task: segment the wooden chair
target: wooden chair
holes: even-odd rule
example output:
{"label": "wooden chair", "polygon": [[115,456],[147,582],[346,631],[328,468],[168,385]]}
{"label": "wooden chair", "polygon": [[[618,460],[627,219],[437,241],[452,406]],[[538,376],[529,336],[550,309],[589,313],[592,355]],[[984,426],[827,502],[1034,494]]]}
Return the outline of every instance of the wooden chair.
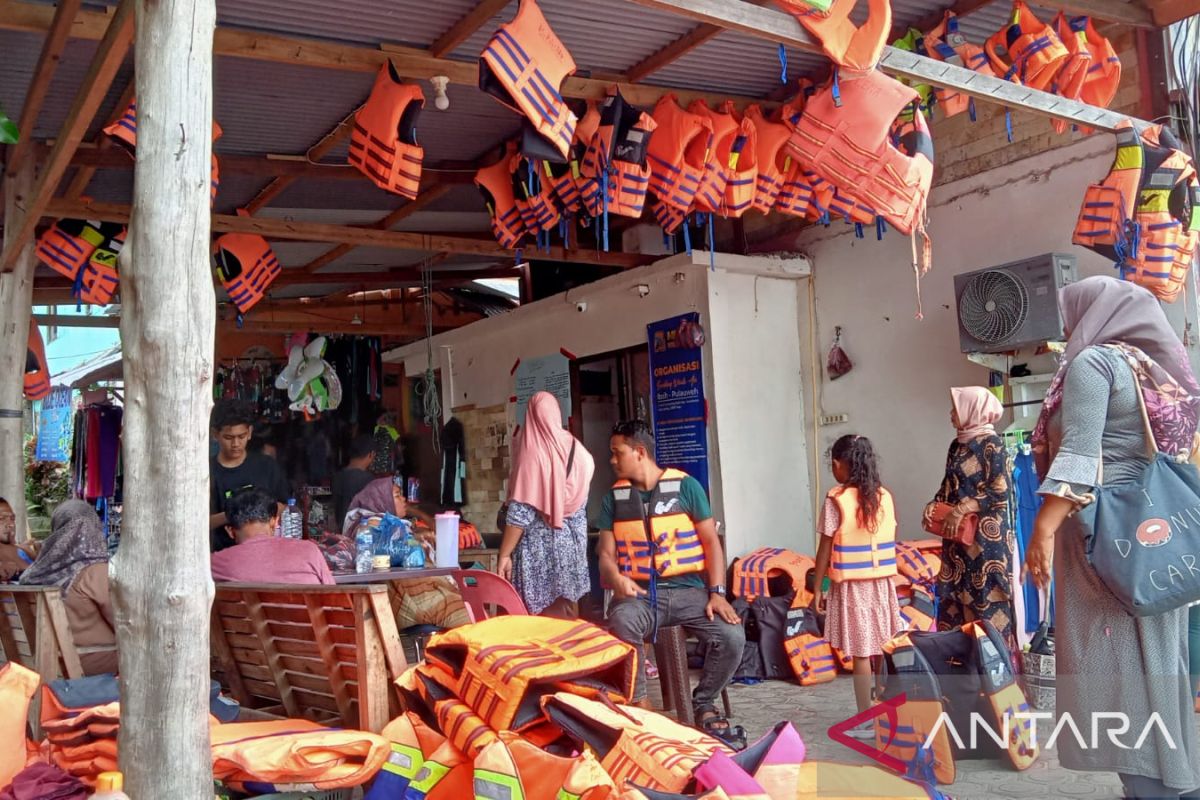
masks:
{"label": "wooden chair", "polygon": [[378,733],[404,707],[394,682],[407,668],[385,584],[329,586],[218,583],[212,614],[212,647],[222,683],[236,700],[257,715],[305,719]]}
{"label": "wooden chair", "polygon": [[114,650],[116,646],[76,649],[72,636],[60,588],[56,586],[26,586],[11,584],[0,584],[0,648],[6,661],[13,661],[38,672],[46,682],[61,678],[75,679],[84,675],[79,656],[81,652],[97,652]]}

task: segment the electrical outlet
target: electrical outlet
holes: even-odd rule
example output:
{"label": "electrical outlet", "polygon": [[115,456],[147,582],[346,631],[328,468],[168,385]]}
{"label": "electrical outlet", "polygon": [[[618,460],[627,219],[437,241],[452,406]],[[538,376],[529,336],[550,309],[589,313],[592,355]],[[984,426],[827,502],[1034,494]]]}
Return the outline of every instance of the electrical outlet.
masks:
{"label": "electrical outlet", "polygon": [[838,414],[830,414],[822,415],[819,420],[821,426],[828,426],[838,424],[843,424],[848,422],[848,414],[844,413],[840,413]]}

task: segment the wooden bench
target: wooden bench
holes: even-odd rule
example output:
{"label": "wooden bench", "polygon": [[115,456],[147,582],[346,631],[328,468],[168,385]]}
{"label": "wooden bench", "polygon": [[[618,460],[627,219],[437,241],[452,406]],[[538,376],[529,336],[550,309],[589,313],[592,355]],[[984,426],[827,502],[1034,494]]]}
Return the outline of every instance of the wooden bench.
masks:
{"label": "wooden bench", "polygon": [[[26,586],[11,584],[0,584],[0,645],[5,661],[12,661],[34,670],[47,682],[60,678],[75,679],[84,675],[79,656],[81,651],[75,647],[60,588],[56,586]],[[98,652],[116,649],[112,647],[85,648],[85,652]]]}
{"label": "wooden bench", "polygon": [[338,726],[378,732],[404,708],[395,682],[407,667],[385,585],[308,586],[228,583],[217,585],[212,615],[212,644],[219,680],[244,708],[275,717],[301,717]]}

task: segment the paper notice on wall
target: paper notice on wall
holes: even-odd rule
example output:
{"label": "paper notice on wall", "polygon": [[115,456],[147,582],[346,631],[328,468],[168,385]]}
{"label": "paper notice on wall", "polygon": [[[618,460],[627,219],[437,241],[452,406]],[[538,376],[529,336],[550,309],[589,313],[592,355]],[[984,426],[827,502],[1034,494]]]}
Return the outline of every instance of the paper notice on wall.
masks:
{"label": "paper notice on wall", "polygon": [[538,391],[545,391],[557,397],[562,415],[562,423],[565,428],[572,411],[570,383],[570,362],[567,356],[561,352],[530,359],[521,359],[517,365],[514,374],[515,383],[514,394],[516,405],[516,425],[523,425],[529,399]]}

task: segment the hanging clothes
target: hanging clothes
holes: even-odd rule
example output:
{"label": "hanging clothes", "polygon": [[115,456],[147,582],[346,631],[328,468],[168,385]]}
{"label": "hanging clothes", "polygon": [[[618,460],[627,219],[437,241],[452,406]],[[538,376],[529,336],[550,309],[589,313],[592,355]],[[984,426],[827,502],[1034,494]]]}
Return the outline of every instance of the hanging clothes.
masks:
{"label": "hanging clothes", "polygon": [[120,446],[123,412],[120,407],[105,404],[89,406],[76,412],[72,449],[71,476],[73,495],[90,501],[112,497],[117,493],[118,485]]}
{"label": "hanging clothes", "polygon": [[[1014,522],[1021,563],[1024,562],[1026,549],[1033,534],[1034,520],[1042,501],[1037,492],[1039,484],[1034,466],[1032,452],[1027,445],[1020,445],[1014,459],[1012,485],[1016,495]],[[1021,585],[1024,604],[1023,627],[1027,634],[1036,631],[1041,621],[1041,606],[1039,590],[1032,583],[1026,582]],[[1053,624],[1053,599],[1051,598],[1048,614],[1050,624]]]}
{"label": "hanging clothes", "polygon": [[464,483],[466,471],[465,435],[462,423],[457,417],[452,417],[444,426],[441,434],[442,454],[441,479],[441,504],[446,507],[460,508],[465,502],[466,491]]}

